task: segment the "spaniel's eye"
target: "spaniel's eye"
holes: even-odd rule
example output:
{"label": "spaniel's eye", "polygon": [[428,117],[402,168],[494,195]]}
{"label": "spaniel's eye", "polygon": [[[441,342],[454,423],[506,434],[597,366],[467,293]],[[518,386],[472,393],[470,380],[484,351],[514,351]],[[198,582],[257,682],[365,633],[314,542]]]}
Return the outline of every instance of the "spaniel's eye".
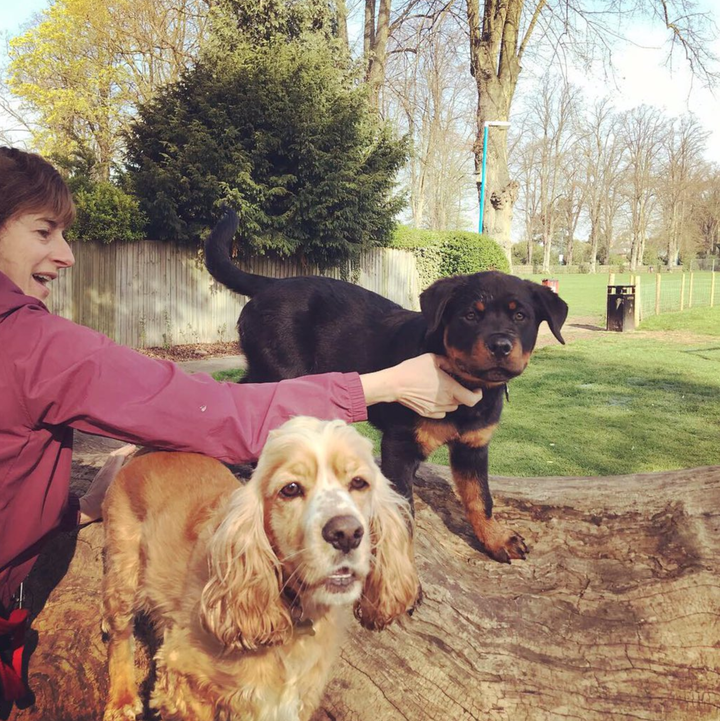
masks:
{"label": "spaniel's eye", "polygon": [[519,322],[520,321],[524,320],[526,316],[523,312],[519,311],[518,311],[514,313],[513,318],[514,320]]}
{"label": "spaniel's eye", "polygon": [[286,498],[293,498],[302,496],[304,492],[303,487],[298,483],[292,482],[283,487],[280,491],[281,495]]}
{"label": "spaniel's eye", "polygon": [[362,490],[370,486],[364,478],[357,476],[352,479],[350,483],[350,490]]}

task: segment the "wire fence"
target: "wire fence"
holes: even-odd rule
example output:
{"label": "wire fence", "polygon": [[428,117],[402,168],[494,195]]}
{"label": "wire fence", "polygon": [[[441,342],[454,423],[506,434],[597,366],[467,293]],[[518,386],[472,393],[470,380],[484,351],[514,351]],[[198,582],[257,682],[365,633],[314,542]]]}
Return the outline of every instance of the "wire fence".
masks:
{"label": "wire fence", "polygon": [[615,286],[634,286],[635,304],[635,319],[636,323],[654,315],[686,310],[696,307],[713,307],[720,302],[720,283],[717,279],[718,273],[711,270],[690,270],[685,272],[659,272],[635,274],[610,274],[608,285]]}

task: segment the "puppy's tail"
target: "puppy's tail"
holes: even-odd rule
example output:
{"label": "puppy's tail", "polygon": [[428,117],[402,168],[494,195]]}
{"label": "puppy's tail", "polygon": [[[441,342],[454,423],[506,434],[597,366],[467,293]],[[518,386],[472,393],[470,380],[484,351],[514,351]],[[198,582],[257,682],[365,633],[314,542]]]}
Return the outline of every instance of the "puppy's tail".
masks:
{"label": "puppy's tail", "polygon": [[239,225],[239,219],[235,211],[228,209],[212,231],[205,244],[205,266],[214,278],[232,291],[251,297],[272,283],[274,279],[246,272],[240,269],[231,259],[231,245]]}

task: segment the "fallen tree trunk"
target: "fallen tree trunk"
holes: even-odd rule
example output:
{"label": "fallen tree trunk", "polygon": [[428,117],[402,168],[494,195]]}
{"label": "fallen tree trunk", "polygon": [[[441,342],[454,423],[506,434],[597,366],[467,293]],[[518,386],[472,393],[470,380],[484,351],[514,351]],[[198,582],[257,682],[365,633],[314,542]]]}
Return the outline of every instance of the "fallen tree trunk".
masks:
{"label": "fallen tree trunk", "polygon": [[[425,594],[424,604],[403,627],[373,634],[356,627],[347,641],[315,721],[399,721],[489,719],[520,721],[619,719],[716,721],[720,716],[720,563],[716,547],[720,537],[720,467],[605,478],[493,479],[497,514],[522,532],[531,549],[528,560],[502,566],[482,554],[447,479],[447,468],[424,465],[416,488],[417,560]],[[83,721],[101,719],[106,687],[105,652],[99,627],[102,528],[97,524],[62,539],[47,551],[29,587],[38,643],[28,665],[34,705],[9,711],[9,718]],[[83,437],[75,468],[78,487],[87,483],[104,458],[109,442]]]}

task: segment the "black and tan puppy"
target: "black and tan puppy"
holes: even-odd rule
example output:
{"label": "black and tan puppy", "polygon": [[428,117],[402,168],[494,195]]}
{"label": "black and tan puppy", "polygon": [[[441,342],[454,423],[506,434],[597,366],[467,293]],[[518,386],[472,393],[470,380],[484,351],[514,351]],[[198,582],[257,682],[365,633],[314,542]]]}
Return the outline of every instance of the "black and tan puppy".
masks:
{"label": "black and tan puppy", "polygon": [[439,279],[420,295],[421,312],[412,312],[379,295],[349,283],[324,277],[271,278],[243,272],[230,259],[230,247],[239,222],[231,211],[216,226],[206,244],[206,265],[213,277],[233,291],[253,298],[243,309],[238,322],[241,346],[249,364],[245,382],[268,382],[309,374],[334,371],[367,373],[382,369],[428,351],[448,357],[455,377],[468,388],[483,388],[483,399],[473,408],[462,406],[441,420],[425,419],[400,404],[378,404],[369,408],[369,420],[383,433],[381,469],[399,491],[412,503],[412,484],[419,464],[440,445],[448,444],[453,478],[475,533],[489,554],[498,561],[523,558],[528,550],[521,536],[498,523],[492,516],[492,499],[488,485],[488,445],[500,418],[507,382],[524,371],[534,347],[540,322],[546,321],[555,337],[564,343],[560,331],[567,315],[567,305],[549,288],[496,271]]}

